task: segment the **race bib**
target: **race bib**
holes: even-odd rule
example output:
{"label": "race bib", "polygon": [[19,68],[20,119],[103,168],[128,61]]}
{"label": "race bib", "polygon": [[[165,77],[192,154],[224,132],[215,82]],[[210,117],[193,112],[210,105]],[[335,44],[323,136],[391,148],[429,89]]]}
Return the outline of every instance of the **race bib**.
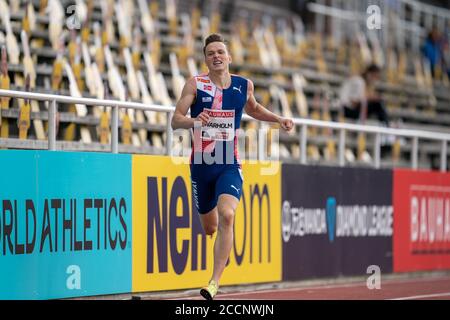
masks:
{"label": "race bib", "polygon": [[209,116],[210,121],[206,125],[202,126],[202,139],[209,141],[213,140],[218,141],[228,141],[234,139],[235,131],[235,110],[219,110],[209,109],[205,108],[204,110]]}

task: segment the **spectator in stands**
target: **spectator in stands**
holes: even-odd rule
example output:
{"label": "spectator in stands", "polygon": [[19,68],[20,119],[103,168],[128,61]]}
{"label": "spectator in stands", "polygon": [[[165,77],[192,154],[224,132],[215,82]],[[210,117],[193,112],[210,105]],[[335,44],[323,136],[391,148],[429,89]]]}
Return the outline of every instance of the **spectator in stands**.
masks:
{"label": "spectator in stands", "polygon": [[377,65],[373,64],[368,66],[362,75],[355,75],[345,80],[342,85],[339,93],[342,110],[345,118],[354,119],[360,119],[363,123],[367,116],[369,116],[376,114],[379,121],[384,122],[382,123],[389,127],[389,118],[385,108],[383,100],[375,90],[374,86],[380,77],[380,69]]}
{"label": "spectator in stands", "polygon": [[443,45],[442,38],[437,28],[433,27],[429,33],[425,42],[422,48],[422,52],[425,57],[429,62],[431,71],[433,78],[435,75],[435,69],[436,65],[443,63]]}
{"label": "spectator in stands", "polygon": [[[444,38],[442,49],[443,47],[443,59],[444,69],[447,73],[448,78],[450,78],[450,40],[448,36]],[[448,35],[450,32],[447,32]]]}
{"label": "spectator in stands", "polygon": [[314,14],[311,14],[311,12],[308,8],[309,4],[313,2],[312,0],[289,0],[289,6],[291,11],[300,16],[301,19],[305,25],[312,25],[314,22]]}

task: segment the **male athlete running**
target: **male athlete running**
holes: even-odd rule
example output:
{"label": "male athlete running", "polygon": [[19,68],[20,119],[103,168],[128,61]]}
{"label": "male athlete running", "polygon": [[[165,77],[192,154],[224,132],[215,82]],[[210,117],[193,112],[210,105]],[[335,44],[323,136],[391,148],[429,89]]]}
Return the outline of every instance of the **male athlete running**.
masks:
{"label": "male athlete running", "polygon": [[[234,217],[242,192],[242,186],[243,180],[240,161],[237,152],[237,138],[235,134],[240,125],[243,109],[252,117],[258,120],[279,123],[282,128],[287,131],[291,130],[293,126],[293,121],[279,116],[271,112],[257,102],[254,96],[254,86],[252,81],[229,73],[229,66],[231,58],[224,40],[220,34],[211,34],[206,38],[203,50],[208,73],[190,78],[186,83],[176,107],[171,125],[174,130],[179,128],[193,129],[193,138],[194,142],[190,165],[192,188],[195,203],[200,216],[200,220],[206,234],[213,235],[217,230],[217,235],[214,246],[214,262],[213,273],[208,285],[199,291],[205,299],[212,300],[217,293],[219,286],[219,280],[223,272],[233,244],[233,229]],[[186,116],[190,107],[191,117]]]}

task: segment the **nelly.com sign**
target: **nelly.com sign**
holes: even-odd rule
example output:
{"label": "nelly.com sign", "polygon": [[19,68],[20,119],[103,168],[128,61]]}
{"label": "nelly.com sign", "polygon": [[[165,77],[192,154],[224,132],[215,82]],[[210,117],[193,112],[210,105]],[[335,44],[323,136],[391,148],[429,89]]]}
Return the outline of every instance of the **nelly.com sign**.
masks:
{"label": "nelly.com sign", "polygon": [[380,266],[382,272],[392,272],[392,236],[393,228],[392,185],[392,173],[388,170],[380,170],[348,168],[318,167],[284,164],[282,168],[282,228],[283,250],[283,280],[290,280],[332,276],[365,274],[368,266],[373,265]]}
{"label": "nelly.com sign", "polygon": [[[196,208],[192,200],[192,193],[188,165],[176,165],[171,158],[152,156],[133,156],[133,291],[137,292],[201,287],[208,281],[212,273],[213,261],[213,246],[215,238],[207,236],[202,229]],[[243,165],[244,180],[243,194],[236,213],[234,229],[235,234],[229,262],[221,280],[221,284],[231,284],[276,281],[281,280],[281,268],[280,191],[279,163],[275,175],[260,176],[261,165]]]}
{"label": "nelly.com sign", "polygon": [[132,207],[131,200],[131,155],[118,155],[36,151],[0,151],[0,167],[4,168],[0,182],[0,299],[40,299],[70,297],[127,292],[131,291],[131,220]]}

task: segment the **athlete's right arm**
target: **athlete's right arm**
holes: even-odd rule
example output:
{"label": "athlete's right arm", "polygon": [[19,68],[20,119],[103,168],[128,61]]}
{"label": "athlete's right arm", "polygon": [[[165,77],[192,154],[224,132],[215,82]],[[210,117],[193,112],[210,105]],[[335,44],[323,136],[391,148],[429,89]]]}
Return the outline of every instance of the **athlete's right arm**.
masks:
{"label": "athlete's right arm", "polygon": [[195,78],[191,77],[186,83],[184,87],[180,98],[177,103],[171,123],[172,129],[175,130],[180,128],[187,129],[193,128],[195,121],[201,121],[204,125],[210,120],[207,114],[203,112],[199,114],[197,118],[191,118],[186,116],[187,113],[190,107],[193,103],[196,96],[196,85]]}

